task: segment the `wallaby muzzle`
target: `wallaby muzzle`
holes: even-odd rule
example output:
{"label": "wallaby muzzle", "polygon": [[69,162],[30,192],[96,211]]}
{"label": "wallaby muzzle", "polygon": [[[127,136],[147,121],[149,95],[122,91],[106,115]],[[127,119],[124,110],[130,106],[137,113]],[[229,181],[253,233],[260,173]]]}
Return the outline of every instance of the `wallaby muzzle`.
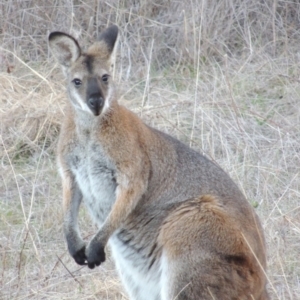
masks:
{"label": "wallaby muzzle", "polygon": [[87,104],[95,116],[101,115],[100,114],[104,105],[104,98],[99,85],[97,78],[93,77],[88,79],[87,88]]}

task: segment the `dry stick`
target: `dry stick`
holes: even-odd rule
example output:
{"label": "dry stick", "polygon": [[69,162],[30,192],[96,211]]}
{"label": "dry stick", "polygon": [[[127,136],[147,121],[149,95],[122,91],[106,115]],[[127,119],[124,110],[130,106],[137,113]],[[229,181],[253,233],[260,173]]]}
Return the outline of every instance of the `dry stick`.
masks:
{"label": "dry stick", "polygon": [[27,221],[25,221],[29,224],[32,213],[33,204],[34,200],[35,189],[38,176],[38,170],[40,165],[43,152],[43,151],[45,148],[47,139],[50,129],[50,125],[53,117],[51,117],[49,123],[47,130],[45,134],[45,137],[44,142],[41,149],[41,153],[39,156],[38,161],[36,167],[36,171],[34,176],[34,180],[33,180],[31,197],[29,213],[28,214]]}
{"label": "dry stick", "polygon": [[[248,57],[244,62],[243,64],[239,69],[236,74],[238,74],[238,76],[251,59],[252,59],[253,55],[252,39],[251,37],[250,26],[248,26],[248,35],[250,51],[250,55]],[[235,75],[234,78],[236,77]]]}
{"label": "dry stick", "polygon": [[[292,225],[294,226],[293,230],[299,234],[300,234],[300,227],[298,227],[298,225],[289,217],[285,215],[287,214],[286,212],[283,216],[284,219]],[[299,210],[300,208],[300,207],[296,207],[296,208],[292,210]],[[292,211],[287,212],[289,213]]]}
{"label": "dry stick", "polygon": [[72,0],[71,5],[71,15],[70,20],[71,18],[70,30],[72,33],[73,29],[73,24],[74,18],[73,17],[75,16],[74,11],[74,3]]}
{"label": "dry stick", "polygon": [[[59,261],[56,262],[50,273],[51,275],[57,267],[59,262],[60,261],[62,260],[60,259],[68,253],[67,249],[66,251],[65,251],[61,254],[59,258],[60,258]],[[92,236],[94,236],[95,233],[91,233],[93,234],[90,234],[86,236],[83,237],[84,240]],[[83,267],[81,267],[77,270],[82,270],[80,269],[84,268],[84,265]],[[56,256],[58,257],[57,253]]]}
{"label": "dry stick", "polygon": [[[279,263],[282,273],[285,275],[283,276],[286,286],[287,286],[287,290],[290,297],[290,299],[294,299],[293,298],[288,282],[285,274],[284,273],[284,268],[282,264],[281,258],[279,257],[278,258]],[[277,252],[277,256],[279,256],[278,253]]]}
{"label": "dry stick", "polygon": [[273,5],[273,18],[272,23],[273,39],[273,48],[274,46],[273,54],[275,57],[276,53],[276,27],[275,23],[276,17],[277,1],[278,0],[274,0]]}
{"label": "dry stick", "polygon": [[74,280],[76,282],[80,285],[81,288],[83,288],[83,286],[80,282],[80,281],[76,279],[76,278],[66,266],[57,254],[56,256],[61,263],[64,267]]}
{"label": "dry stick", "polygon": [[188,284],[187,284],[181,289],[173,300],[177,300],[180,295],[191,283],[190,281]]}
{"label": "dry stick", "polygon": [[[2,259],[2,269],[1,282],[1,286],[4,286],[4,274],[6,266],[6,251],[7,247],[8,246],[4,245],[4,249],[3,251],[4,253]],[[11,234],[11,227],[9,227],[9,231],[7,237],[8,235],[8,241],[10,240]]]}
{"label": "dry stick", "polygon": [[[147,74],[146,82],[143,95],[142,102],[142,111],[146,103],[147,102],[145,98],[147,93],[147,98],[149,98],[149,94],[150,80],[150,73],[151,69],[152,55],[154,42],[154,38],[152,38],[152,40],[150,50],[148,63]],[[146,56],[143,52],[146,62],[147,60]]]}
{"label": "dry stick", "polygon": [[[56,262],[50,272],[50,276],[52,276],[53,272],[54,272],[58,265],[61,260],[62,257],[65,256],[66,252],[67,254],[67,251],[63,251],[65,252],[60,255],[60,260],[56,261]],[[49,276],[45,277],[45,281],[48,280],[49,277],[47,277]],[[56,256],[58,256],[57,254]]]}
{"label": "dry stick", "polygon": [[98,15],[100,15],[99,4],[100,4],[98,0],[95,0],[95,5],[94,3],[95,7],[94,22],[94,26],[96,30],[97,36],[98,38],[99,30],[99,24]]}
{"label": "dry stick", "polygon": [[207,287],[209,293],[213,300],[217,300],[216,299],[212,293],[209,287]]}
{"label": "dry stick", "polygon": [[19,261],[17,265],[18,269],[18,283],[20,280],[21,264],[22,255],[25,245],[28,235],[29,231],[27,229],[26,233],[23,243],[23,245],[19,255]]}
{"label": "dry stick", "polygon": [[[56,261],[53,267],[49,273],[49,275],[45,276],[44,281],[45,282],[46,282],[52,277],[54,272],[58,266],[61,261],[62,263],[62,259],[67,253],[67,251],[66,251],[60,255],[59,258],[60,259]],[[83,266],[78,269],[74,271],[77,272],[84,268],[86,266]],[[56,255],[57,256],[58,258],[58,255]]]}
{"label": "dry stick", "polygon": [[35,243],[34,239],[30,231],[29,226],[28,219],[27,221],[26,214],[23,199],[20,189],[19,183],[17,179],[17,175],[16,175],[14,167],[11,160],[9,156],[2,137],[0,134],[0,139],[4,149],[5,154],[7,157],[8,161],[13,173],[14,179],[16,183],[20,201],[21,205],[21,207],[24,219],[25,227],[31,238],[34,249],[39,262],[39,257],[37,247]]}
{"label": "dry stick", "polygon": [[[44,142],[42,146],[41,153],[38,160],[35,173],[33,182],[32,187],[31,198],[30,202],[30,206],[27,218],[26,223],[29,224],[32,214],[33,205],[34,203],[34,199],[36,184],[38,176],[38,172],[42,157],[43,153],[43,151],[45,148],[46,143],[48,134],[49,134],[50,126],[52,118],[51,118],[46,132]],[[41,270],[42,275],[44,276],[44,271],[43,264],[40,264]],[[40,263],[41,260],[39,256],[39,254],[37,251],[37,259]]]}
{"label": "dry stick", "polygon": [[[35,244],[29,228],[29,225],[32,213],[33,204],[34,200],[35,184],[37,177],[37,171],[39,167],[41,160],[42,155],[40,155],[39,158],[35,174],[34,182],[32,185],[32,193],[31,198],[29,211],[26,219],[26,215],[25,210],[23,204],[23,200],[21,196],[20,191],[19,194],[22,208],[23,212],[26,230],[26,235],[22,249],[20,253],[20,261],[18,267],[19,267],[18,276],[20,276],[21,258],[22,253],[29,233],[36,253],[36,257],[38,261],[39,262],[43,273],[43,265],[41,264],[41,260],[39,254],[39,253]],[[15,173],[11,162],[8,153],[6,153],[7,156],[14,174],[15,175]],[[43,149],[45,148],[46,140],[47,139],[45,138],[42,148]],[[49,125],[46,133],[46,138],[47,136],[49,132],[50,126],[50,125]],[[16,184],[17,182],[18,192],[19,188],[17,180],[15,176]],[[3,144],[3,139],[2,142]]]}
{"label": "dry stick", "polygon": [[266,219],[265,221],[266,225],[267,223],[271,217],[271,216],[274,212],[276,208],[278,209],[282,217],[283,215],[283,214],[279,208],[278,203],[279,205],[279,203],[283,198],[288,191],[290,187],[294,181],[294,180],[298,178],[299,173],[300,172],[296,173],[290,181],[288,185],[287,185],[285,190],[283,192],[279,199],[276,201],[274,201],[274,205],[273,208]]}
{"label": "dry stick", "polygon": [[280,298],[275,288],[271,282],[271,281],[266,272],[264,268],[261,264],[258,258],[254,252],[251,246],[243,233],[242,231],[241,234],[247,245],[251,252],[255,258],[259,266],[264,274],[266,278],[273,290],[279,300],[280,300]]}
{"label": "dry stick", "polygon": [[[201,21],[198,34],[198,44],[197,63],[196,82],[195,86],[194,101],[193,118],[191,134],[190,139],[190,148],[192,145],[194,131],[196,120],[196,110],[198,94],[198,90],[199,72],[200,62],[201,46],[201,42],[202,24],[202,19],[201,17]],[[201,13],[203,17],[204,3],[204,1],[202,1]],[[196,31],[195,28],[195,23],[194,26],[194,32]],[[195,48],[197,48],[196,47],[196,43],[195,44]],[[196,52],[196,50],[197,49],[195,49],[195,54]]]}
{"label": "dry stick", "polygon": [[237,125],[241,133],[243,130],[241,128],[238,117],[238,109],[236,104],[234,98],[232,91],[232,87],[229,79],[228,78],[227,69],[228,71],[228,58],[226,54],[225,57],[225,62],[226,68],[225,77],[226,83],[229,89],[229,92],[232,104],[235,112]]}
{"label": "dry stick", "polygon": [[[169,104],[165,104],[153,107],[149,107],[145,110],[148,112],[154,110],[161,110],[163,108],[167,107],[174,106],[174,103],[167,103]],[[176,102],[176,106],[183,104],[185,104],[190,105],[190,101],[186,100],[181,100],[183,101],[178,101]]]}

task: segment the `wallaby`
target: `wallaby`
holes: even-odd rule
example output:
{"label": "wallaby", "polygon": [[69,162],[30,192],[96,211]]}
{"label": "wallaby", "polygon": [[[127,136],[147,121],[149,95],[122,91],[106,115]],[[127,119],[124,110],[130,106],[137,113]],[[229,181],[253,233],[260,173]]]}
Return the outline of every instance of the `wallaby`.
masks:
{"label": "wallaby", "polygon": [[[101,33],[98,40],[84,53],[74,37],[61,32],[52,32],[49,37],[49,45],[54,55],[62,67],[67,79],[67,89],[70,102],[66,110],[58,144],[58,162],[63,188],[64,230],[69,251],[78,264],[94,268],[105,261],[105,247],[109,241],[117,269],[131,300],[183,300],[216,299],[220,300],[267,299],[265,268],[266,260],[264,236],[258,217],[234,182],[219,166],[174,138],[143,123],[138,116],[118,103],[118,94],[110,73],[112,55],[118,34],[118,27],[112,26]],[[82,200],[100,229],[88,244],[83,240],[79,231],[77,221],[79,208]]]}

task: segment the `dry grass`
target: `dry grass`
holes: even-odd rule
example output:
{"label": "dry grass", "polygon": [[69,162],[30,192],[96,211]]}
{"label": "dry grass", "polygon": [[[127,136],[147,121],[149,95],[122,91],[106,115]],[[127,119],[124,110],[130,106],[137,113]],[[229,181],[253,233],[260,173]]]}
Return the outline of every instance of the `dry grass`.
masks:
{"label": "dry grass", "polygon": [[[300,163],[299,48],[299,24],[300,6],[297,1],[273,1],[269,0],[183,1],[101,1],[96,5],[97,1],[57,1],[49,6],[49,1],[1,1],[0,2],[0,92],[0,155],[1,159],[0,180],[0,299],[127,299],[110,261],[93,271],[78,267],[67,254],[62,234],[61,189],[54,158],[54,152],[66,98],[61,72],[53,63],[46,41],[48,32],[58,29],[73,33],[85,43],[91,40],[104,25],[116,22],[121,28],[115,79],[120,85],[122,103],[135,111],[148,123],[175,136],[213,159],[227,171],[239,185],[260,216],[265,230],[268,249],[268,267],[269,289],[273,299],[300,299],[300,186],[299,167]],[[81,210],[81,226],[83,235],[88,237],[96,231],[84,210]]]}

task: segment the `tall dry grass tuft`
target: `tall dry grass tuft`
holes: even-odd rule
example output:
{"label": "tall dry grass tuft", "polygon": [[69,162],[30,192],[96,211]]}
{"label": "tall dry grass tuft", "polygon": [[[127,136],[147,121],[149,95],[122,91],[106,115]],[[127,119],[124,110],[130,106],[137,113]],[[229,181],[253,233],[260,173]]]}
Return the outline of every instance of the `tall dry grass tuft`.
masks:
{"label": "tall dry grass tuft", "polygon": [[[300,5],[297,1],[249,0],[206,1],[202,0],[166,1],[159,0],[145,1],[114,0],[108,1],[80,1],[62,0],[53,2],[28,0],[24,1],[0,0],[0,154],[1,160],[0,179],[0,299],[127,299],[110,261],[93,271],[78,267],[68,255],[62,234],[61,189],[54,157],[57,136],[64,113],[66,98],[63,76],[55,66],[46,41],[48,33],[53,30],[60,30],[75,34],[83,44],[88,44],[107,24],[114,23],[120,27],[121,33],[115,68],[115,80],[120,86],[122,103],[134,110],[149,124],[173,135],[214,160],[228,171],[241,188],[260,216],[266,233],[268,252],[268,269],[269,289],[273,299],[300,299],[300,249],[300,191],[299,167],[300,163],[299,52],[299,25]],[[80,217],[83,236],[89,237],[96,229],[83,209]]]}
{"label": "tall dry grass tuft", "polygon": [[[1,1],[1,8],[2,16],[0,20],[1,45],[17,54],[26,62],[39,62],[49,58],[49,50],[45,41],[45,36],[52,30],[62,30],[71,33],[87,42],[96,37],[102,28],[111,23],[118,24],[122,29],[123,62],[133,70],[129,75],[135,74],[136,69],[142,69],[148,63],[150,46],[155,41],[155,50],[152,54],[152,65],[162,69],[171,64],[196,64],[198,58],[205,61],[213,58],[217,60],[225,55],[232,56],[241,56],[256,52],[266,52],[274,57],[290,51],[291,47],[297,46],[299,38],[299,5],[298,1],[266,0],[235,0],[213,1],[200,0],[170,1],[157,0],[147,1],[120,0],[102,1],[88,1],[64,0],[58,1],[54,4],[46,0],[42,0],[37,4],[35,0],[17,1]],[[2,69],[7,68],[16,61],[11,54],[2,52],[0,58],[2,62]]]}

